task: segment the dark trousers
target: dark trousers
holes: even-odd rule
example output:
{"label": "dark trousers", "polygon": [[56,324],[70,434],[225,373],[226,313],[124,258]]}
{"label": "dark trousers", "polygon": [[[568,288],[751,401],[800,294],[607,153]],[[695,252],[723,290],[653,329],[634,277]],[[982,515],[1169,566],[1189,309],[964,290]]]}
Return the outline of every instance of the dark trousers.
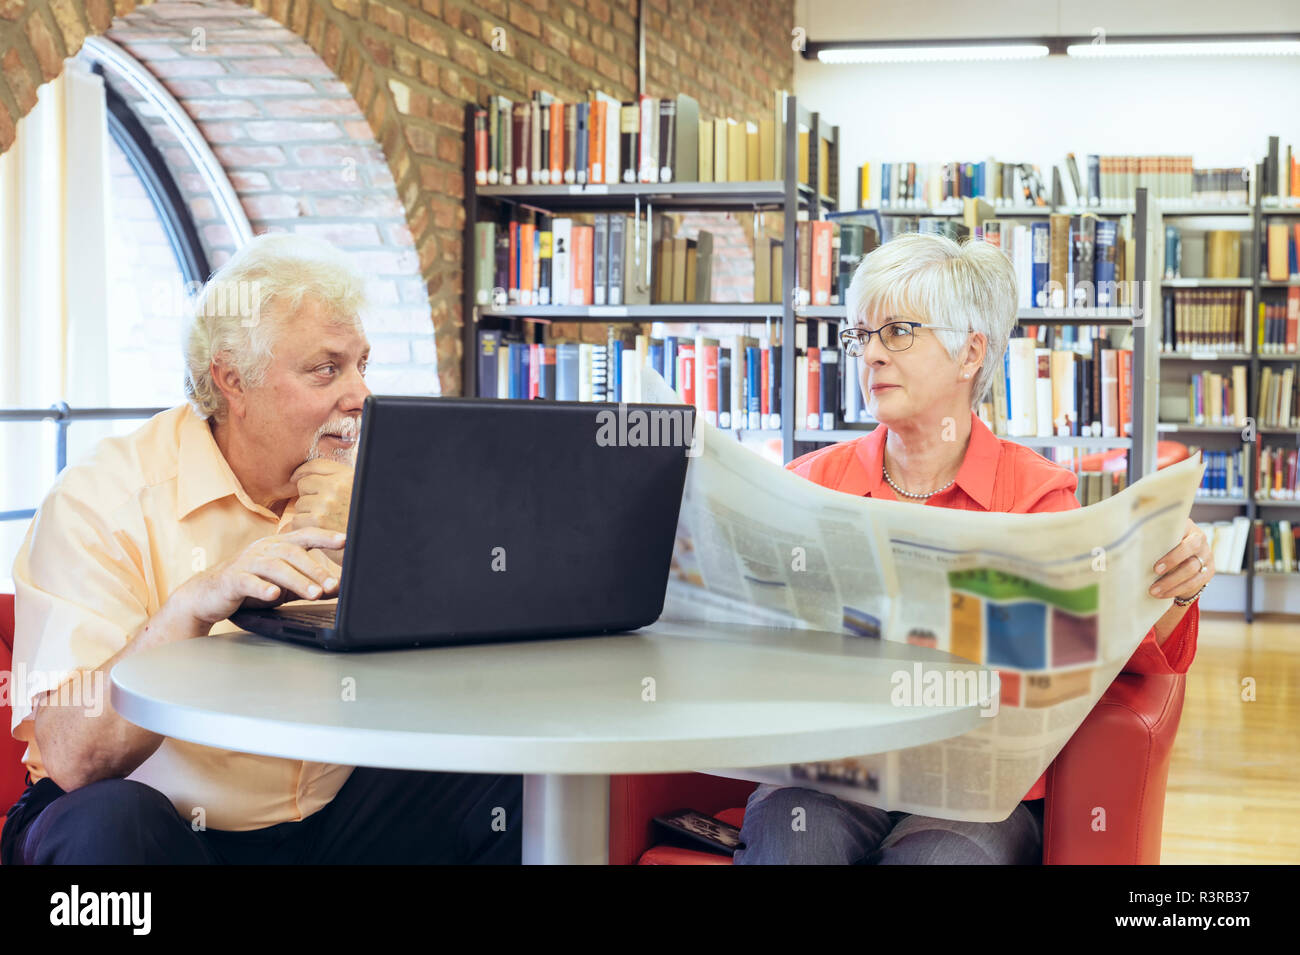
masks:
{"label": "dark trousers", "polygon": [[49,780],[42,780],[17,802],[5,824],[6,861],[24,864],[520,864],[522,847],[522,776],[403,771],[357,767],[331,802],[304,820],[249,831],[195,830],[162,793],[140,782],[123,779],[100,780],[66,794]]}

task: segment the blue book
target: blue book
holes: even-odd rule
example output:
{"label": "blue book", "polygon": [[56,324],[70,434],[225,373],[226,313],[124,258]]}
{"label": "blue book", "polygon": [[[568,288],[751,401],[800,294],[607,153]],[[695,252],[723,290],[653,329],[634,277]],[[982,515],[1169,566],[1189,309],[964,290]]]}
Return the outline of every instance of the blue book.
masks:
{"label": "blue book", "polygon": [[664,376],[664,370],[665,346],[662,341],[652,340],[649,344],[647,350],[648,361],[651,366],[660,376]]}
{"label": "blue book", "polygon": [[501,346],[501,330],[479,330],[479,356],[477,390],[477,397],[497,397],[498,353]]}
{"label": "blue book", "polygon": [[752,430],[759,430],[761,425],[761,350],[758,346],[746,346],[746,381],[748,428]]}
{"label": "blue book", "polygon": [[556,399],[564,401],[579,401],[579,345],[571,343],[563,343],[555,345],[556,357]]}
{"label": "blue book", "polygon": [[1031,226],[1032,278],[1032,306],[1040,308],[1049,305],[1047,298],[1047,286],[1049,278],[1050,254],[1050,225],[1046,222],[1034,222]]}
{"label": "blue book", "polygon": [[527,398],[530,358],[530,345],[523,343],[509,343],[509,369],[508,398],[513,399]]}
{"label": "blue book", "polygon": [[674,336],[667,336],[664,342],[664,377],[668,387],[676,391],[677,353],[678,338]]}
{"label": "blue book", "polygon": [[576,127],[575,162],[576,182],[582,184],[587,183],[588,147],[588,113],[589,105],[585,102],[578,102],[576,106]]}
{"label": "blue book", "polygon": [[1098,307],[1107,307],[1117,304],[1113,286],[1116,278],[1117,230],[1117,222],[1113,220],[1098,219],[1095,228],[1094,277],[1096,292],[1096,303]]}
{"label": "blue book", "polygon": [[622,390],[622,366],[623,342],[615,339],[610,357],[611,369],[610,373],[613,383],[613,401],[618,402],[623,401]]}

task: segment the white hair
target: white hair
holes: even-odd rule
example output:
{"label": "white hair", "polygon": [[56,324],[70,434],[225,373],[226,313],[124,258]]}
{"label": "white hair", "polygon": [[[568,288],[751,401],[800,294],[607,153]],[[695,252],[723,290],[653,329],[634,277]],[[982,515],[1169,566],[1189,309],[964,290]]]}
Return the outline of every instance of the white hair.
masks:
{"label": "white hair", "polygon": [[345,254],[323,240],[292,234],[267,234],[255,238],[238,250],[206,283],[196,300],[183,342],[186,365],[185,396],[201,417],[223,419],[227,402],[212,378],[211,366],[214,361],[234,366],[246,387],[262,385],[280,331],[307,297],[320,304],[335,321],[359,325],[366,303],[365,278]]}
{"label": "white hair", "polygon": [[[980,240],[968,239],[961,244],[938,234],[907,233],[892,239],[863,258],[856,271],[846,295],[847,319],[851,326],[872,317],[891,315],[983,333],[988,343],[985,358],[973,381],[971,404],[975,411],[992,385],[1016,321],[1018,301],[1016,278],[1010,258],[999,248]],[[964,332],[933,331],[955,361],[969,336]]]}

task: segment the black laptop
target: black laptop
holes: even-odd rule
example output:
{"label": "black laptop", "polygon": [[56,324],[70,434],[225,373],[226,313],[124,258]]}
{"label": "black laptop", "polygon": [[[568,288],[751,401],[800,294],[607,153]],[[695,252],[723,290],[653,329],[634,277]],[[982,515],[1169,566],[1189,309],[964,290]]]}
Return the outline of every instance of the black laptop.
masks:
{"label": "black laptop", "polygon": [[688,459],[693,409],[685,406],[391,396],[368,396],[364,406],[338,601],[238,611],[229,619],[244,630],[333,650],[407,647],[622,632],[654,623],[662,611]]}

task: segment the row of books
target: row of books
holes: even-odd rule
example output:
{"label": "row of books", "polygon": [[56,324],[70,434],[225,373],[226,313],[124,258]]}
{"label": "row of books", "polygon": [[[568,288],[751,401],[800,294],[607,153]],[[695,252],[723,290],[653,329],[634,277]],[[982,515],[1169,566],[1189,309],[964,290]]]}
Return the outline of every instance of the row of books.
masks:
{"label": "row of books", "polygon": [[[720,428],[742,430],[780,430],[783,389],[782,346],[764,335],[670,335],[659,338],[609,328],[606,344],[581,342],[531,343],[510,340],[513,335],[497,330],[479,330],[478,393],[480,397],[626,402],[642,400],[640,369],[647,366],[659,373],[687,404],[695,405],[704,419]],[[807,325],[801,325],[796,358],[796,427],[818,430],[834,428],[845,411],[838,349],[827,323],[815,322],[814,346],[806,347]],[[846,411],[860,421],[861,400]]]}
{"label": "row of books", "polygon": [[1297,546],[1300,542],[1300,525],[1286,520],[1271,521],[1238,516],[1229,521],[1224,520],[1216,521],[1206,527],[1211,544],[1216,572],[1237,574],[1245,572],[1248,546],[1253,569],[1258,574],[1297,572]]}
{"label": "row of books", "polygon": [[1195,373],[1189,376],[1180,401],[1162,393],[1159,410],[1162,421],[1191,424],[1199,426],[1245,427],[1248,403],[1247,368],[1243,365],[1234,365],[1227,374],[1211,371]]}
{"label": "row of books", "polygon": [[1281,370],[1266,366],[1261,369],[1257,405],[1257,420],[1260,426],[1266,428],[1300,428],[1300,366],[1289,366]]}
{"label": "row of books", "polygon": [[[701,118],[698,101],[683,93],[667,99],[641,95],[634,101],[623,102],[603,92],[591,90],[586,101],[567,103],[544,91],[536,91],[530,101],[515,102],[503,96],[491,96],[487,105],[474,110],[476,185],[531,185],[770,181],[783,179],[788,91],[774,90],[770,115],[755,122],[724,118]],[[800,126],[798,152],[798,180],[811,185],[810,172],[816,170],[822,192],[832,189],[832,142]]]}
{"label": "row of books", "polygon": [[888,208],[899,207],[934,208],[964,197],[982,197],[998,207],[1040,207],[1052,204],[1057,186],[1064,205],[1100,205],[1113,202],[1130,202],[1137,188],[1147,187],[1152,198],[1216,205],[1244,204],[1249,201],[1250,170],[1244,167],[1194,168],[1191,156],[1113,156],[1088,154],[1082,171],[1074,153],[1067,153],[1061,163],[1051,168],[1052,182],[1047,183],[1037,164],[988,160],[977,162],[869,162],[858,166],[858,201],[860,206]]}
{"label": "row of books", "polygon": [[1299,569],[1296,556],[1300,546],[1300,523],[1294,524],[1287,520],[1267,521],[1257,519],[1254,523],[1254,541],[1255,545],[1254,568],[1257,573],[1296,573]]}
{"label": "row of books", "polygon": [[1286,301],[1260,301],[1258,308],[1257,335],[1257,346],[1259,354],[1280,354],[1296,352],[1300,336],[1300,287],[1292,287],[1287,290]]}
{"label": "row of books", "polygon": [[1273,197],[1282,200],[1300,201],[1300,152],[1295,151],[1292,145],[1280,145],[1279,137],[1273,136],[1269,138],[1264,165],[1264,179],[1261,195]]}
{"label": "row of books", "polygon": [[1300,223],[1277,217],[1266,219],[1266,226],[1264,234],[1264,247],[1262,251],[1261,274],[1271,281],[1284,281],[1290,278],[1300,278]]}
{"label": "row of books", "polygon": [[1009,255],[1015,268],[1021,308],[1046,307],[1114,307],[1128,303],[1124,284],[1128,271],[1128,242],[1122,234],[1119,222],[1089,213],[1078,216],[1052,214],[1047,221],[1036,221],[1026,225],[1011,221],[992,220],[980,223],[980,231],[984,240],[1000,247]]}
{"label": "row of books", "polygon": [[1217,279],[1251,277],[1252,235],[1238,230],[1201,230],[1185,228],[1175,225],[1165,225],[1164,279],[1187,278],[1213,278]]}
{"label": "row of books", "polygon": [[1193,455],[1199,449],[1206,466],[1201,482],[1196,496],[1206,498],[1237,499],[1244,502],[1246,498],[1245,485],[1246,453],[1244,448],[1223,451],[1200,449],[1193,447],[1188,448]]}
{"label": "row of books", "polygon": [[1124,470],[1099,472],[1084,471],[1079,474],[1076,495],[1082,506],[1086,507],[1119,493],[1127,487],[1127,475]]}
{"label": "row of books", "polygon": [[[614,305],[647,304],[652,300],[645,270],[648,255],[645,217],[601,213],[585,218],[556,218],[529,211],[517,213],[507,222],[480,221],[475,227],[475,302],[481,306],[530,305]],[[692,283],[692,301],[707,300],[710,277],[710,260],[707,241],[698,283]]]}
{"label": "row of books", "polygon": [[1012,338],[980,414],[996,434],[1011,437],[1049,436],[1128,437],[1132,435],[1132,349],[1114,348],[1100,332],[1078,347],[1082,349],[1044,347],[1036,337],[1022,336]]}
{"label": "row of books", "polygon": [[1163,330],[1161,350],[1166,353],[1183,353],[1209,351],[1250,351],[1249,315],[1252,292],[1244,289],[1179,289],[1167,290],[1163,300]]}
{"label": "row of books", "polygon": [[1259,452],[1255,486],[1256,499],[1269,500],[1295,501],[1300,500],[1300,489],[1297,484],[1297,462],[1298,452],[1296,448],[1262,447]]}

